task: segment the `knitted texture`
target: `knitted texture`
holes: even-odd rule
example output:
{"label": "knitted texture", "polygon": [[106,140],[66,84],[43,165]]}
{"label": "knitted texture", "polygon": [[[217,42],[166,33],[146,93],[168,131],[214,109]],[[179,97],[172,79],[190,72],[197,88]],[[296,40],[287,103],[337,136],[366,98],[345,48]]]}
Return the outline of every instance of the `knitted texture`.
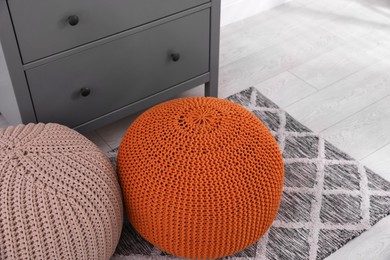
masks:
{"label": "knitted texture", "polygon": [[243,107],[229,101],[215,98],[195,97],[172,100],[156,106],[143,113],[128,129],[120,145],[118,153],[118,173],[123,192],[127,215],[134,228],[147,240],[168,253],[187,258],[218,258],[238,252],[256,242],[267,230],[273,222],[280,204],[284,176],[283,161],[276,141],[261,121]]}
{"label": "knitted texture", "polygon": [[114,171],[107,157],[90,141],[75,131],[57,124],[29,124],[0,129],[0,259],[21,260],[29,259],[78,260],[108,260],[113,253],[120,237],[123,220],[120,188]]}

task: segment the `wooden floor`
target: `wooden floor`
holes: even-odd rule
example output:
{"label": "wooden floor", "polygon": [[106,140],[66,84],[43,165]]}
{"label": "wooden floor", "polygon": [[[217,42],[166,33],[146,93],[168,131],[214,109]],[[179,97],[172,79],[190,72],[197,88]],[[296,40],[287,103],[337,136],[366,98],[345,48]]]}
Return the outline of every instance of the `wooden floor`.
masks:
{"label": "wooden floor", "polygon": [[[223,27],[221,31],[220,70],[220,97],[224,98],[241,90],[254,86],[294,117],[313,130],[322,133],[326,139],[390,181],[390,0],[294,0],[289,3],[233,24]],[[332,255],[329,260],[339,259],[344,260],[390,260],[390,217],[381,221],[369,231],[360,236]],[[136,116],[132,116],[90,133],[88,137],[105,151],[116,148],[127,128]],[[201,86],[183,94],[184,96],[204,94]],[[0,127],[7,125],[0,116]]]}

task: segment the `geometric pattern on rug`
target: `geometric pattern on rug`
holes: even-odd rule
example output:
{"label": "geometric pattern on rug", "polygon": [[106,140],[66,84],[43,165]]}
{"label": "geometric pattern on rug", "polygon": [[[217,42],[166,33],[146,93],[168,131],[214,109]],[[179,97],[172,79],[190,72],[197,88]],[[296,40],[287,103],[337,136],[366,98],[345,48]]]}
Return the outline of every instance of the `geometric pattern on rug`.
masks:
{"label": "geometric pattern on rug", "polygon": [[[317,260],[325,258],[368,229],[382,218],[390,214],[390,183],[361,164],[325,140],[320,134],[314,133],[296,120],[264,96],[256,89],[252,87],[226,99],[242,105],[255,114],[269,129],[277,141],[284,159],[285,169],[285,176],[283,192],[280,208],[277,216],[268,232],[256,243],[235,255],[224,258],[234,260],[254,259],[263,260]],[[131,224],[125,221],[120,241],[115,253],[111,260],[132,259],[179,259],[163,252],[143,239],[134,229]],[[117,149],[107,153],[115,164]]]}

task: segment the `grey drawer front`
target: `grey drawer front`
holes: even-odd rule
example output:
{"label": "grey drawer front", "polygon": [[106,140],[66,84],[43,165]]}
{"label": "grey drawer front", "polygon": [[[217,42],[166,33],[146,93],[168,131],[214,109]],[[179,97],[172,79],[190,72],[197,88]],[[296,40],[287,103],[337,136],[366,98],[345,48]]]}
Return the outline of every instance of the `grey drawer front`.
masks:
{"label": "grey drawer front", "polygon": [[[21,52],[24,63],[30,62],[113,34],[172,14],[211,1],[209,0],[95,0],[9,0],[8,2]],[[69,25],[67,19],[70,15],[76,15],[80,18],[78,24],[74,26]]]}
{"label": "grey drawer front", "polygon": [[[37,117],[39,122],[57,122],[74,127],[139,100],[209,71],[209,33],[210,11],[207,9],[161,25],[87,50],[31,69],[26,72]],[[89,96],[83,97],[80,93],[80,88],[90,88],[91,92]],[[180,53],[180,59],[175,63],[171,57],[171,53]]]}

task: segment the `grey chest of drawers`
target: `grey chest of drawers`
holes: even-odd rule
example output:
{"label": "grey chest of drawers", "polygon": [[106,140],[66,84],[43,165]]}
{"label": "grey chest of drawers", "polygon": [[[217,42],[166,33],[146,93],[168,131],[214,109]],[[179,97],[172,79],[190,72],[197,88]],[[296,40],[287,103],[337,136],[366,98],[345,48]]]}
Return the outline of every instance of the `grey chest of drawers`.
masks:
{"label": "grey chest of drawers", "polygon": [[220,0],[66,0],[0,0],[0,38],[5,62],[10,79],[9,84],[0,81],[0,111],[10,123],[47,122],[61,123],[82,132],[92,130],[170,98],[183,91],[205,83],[205,95],[217,97],[218,89],[219,22],[220,18]]}

